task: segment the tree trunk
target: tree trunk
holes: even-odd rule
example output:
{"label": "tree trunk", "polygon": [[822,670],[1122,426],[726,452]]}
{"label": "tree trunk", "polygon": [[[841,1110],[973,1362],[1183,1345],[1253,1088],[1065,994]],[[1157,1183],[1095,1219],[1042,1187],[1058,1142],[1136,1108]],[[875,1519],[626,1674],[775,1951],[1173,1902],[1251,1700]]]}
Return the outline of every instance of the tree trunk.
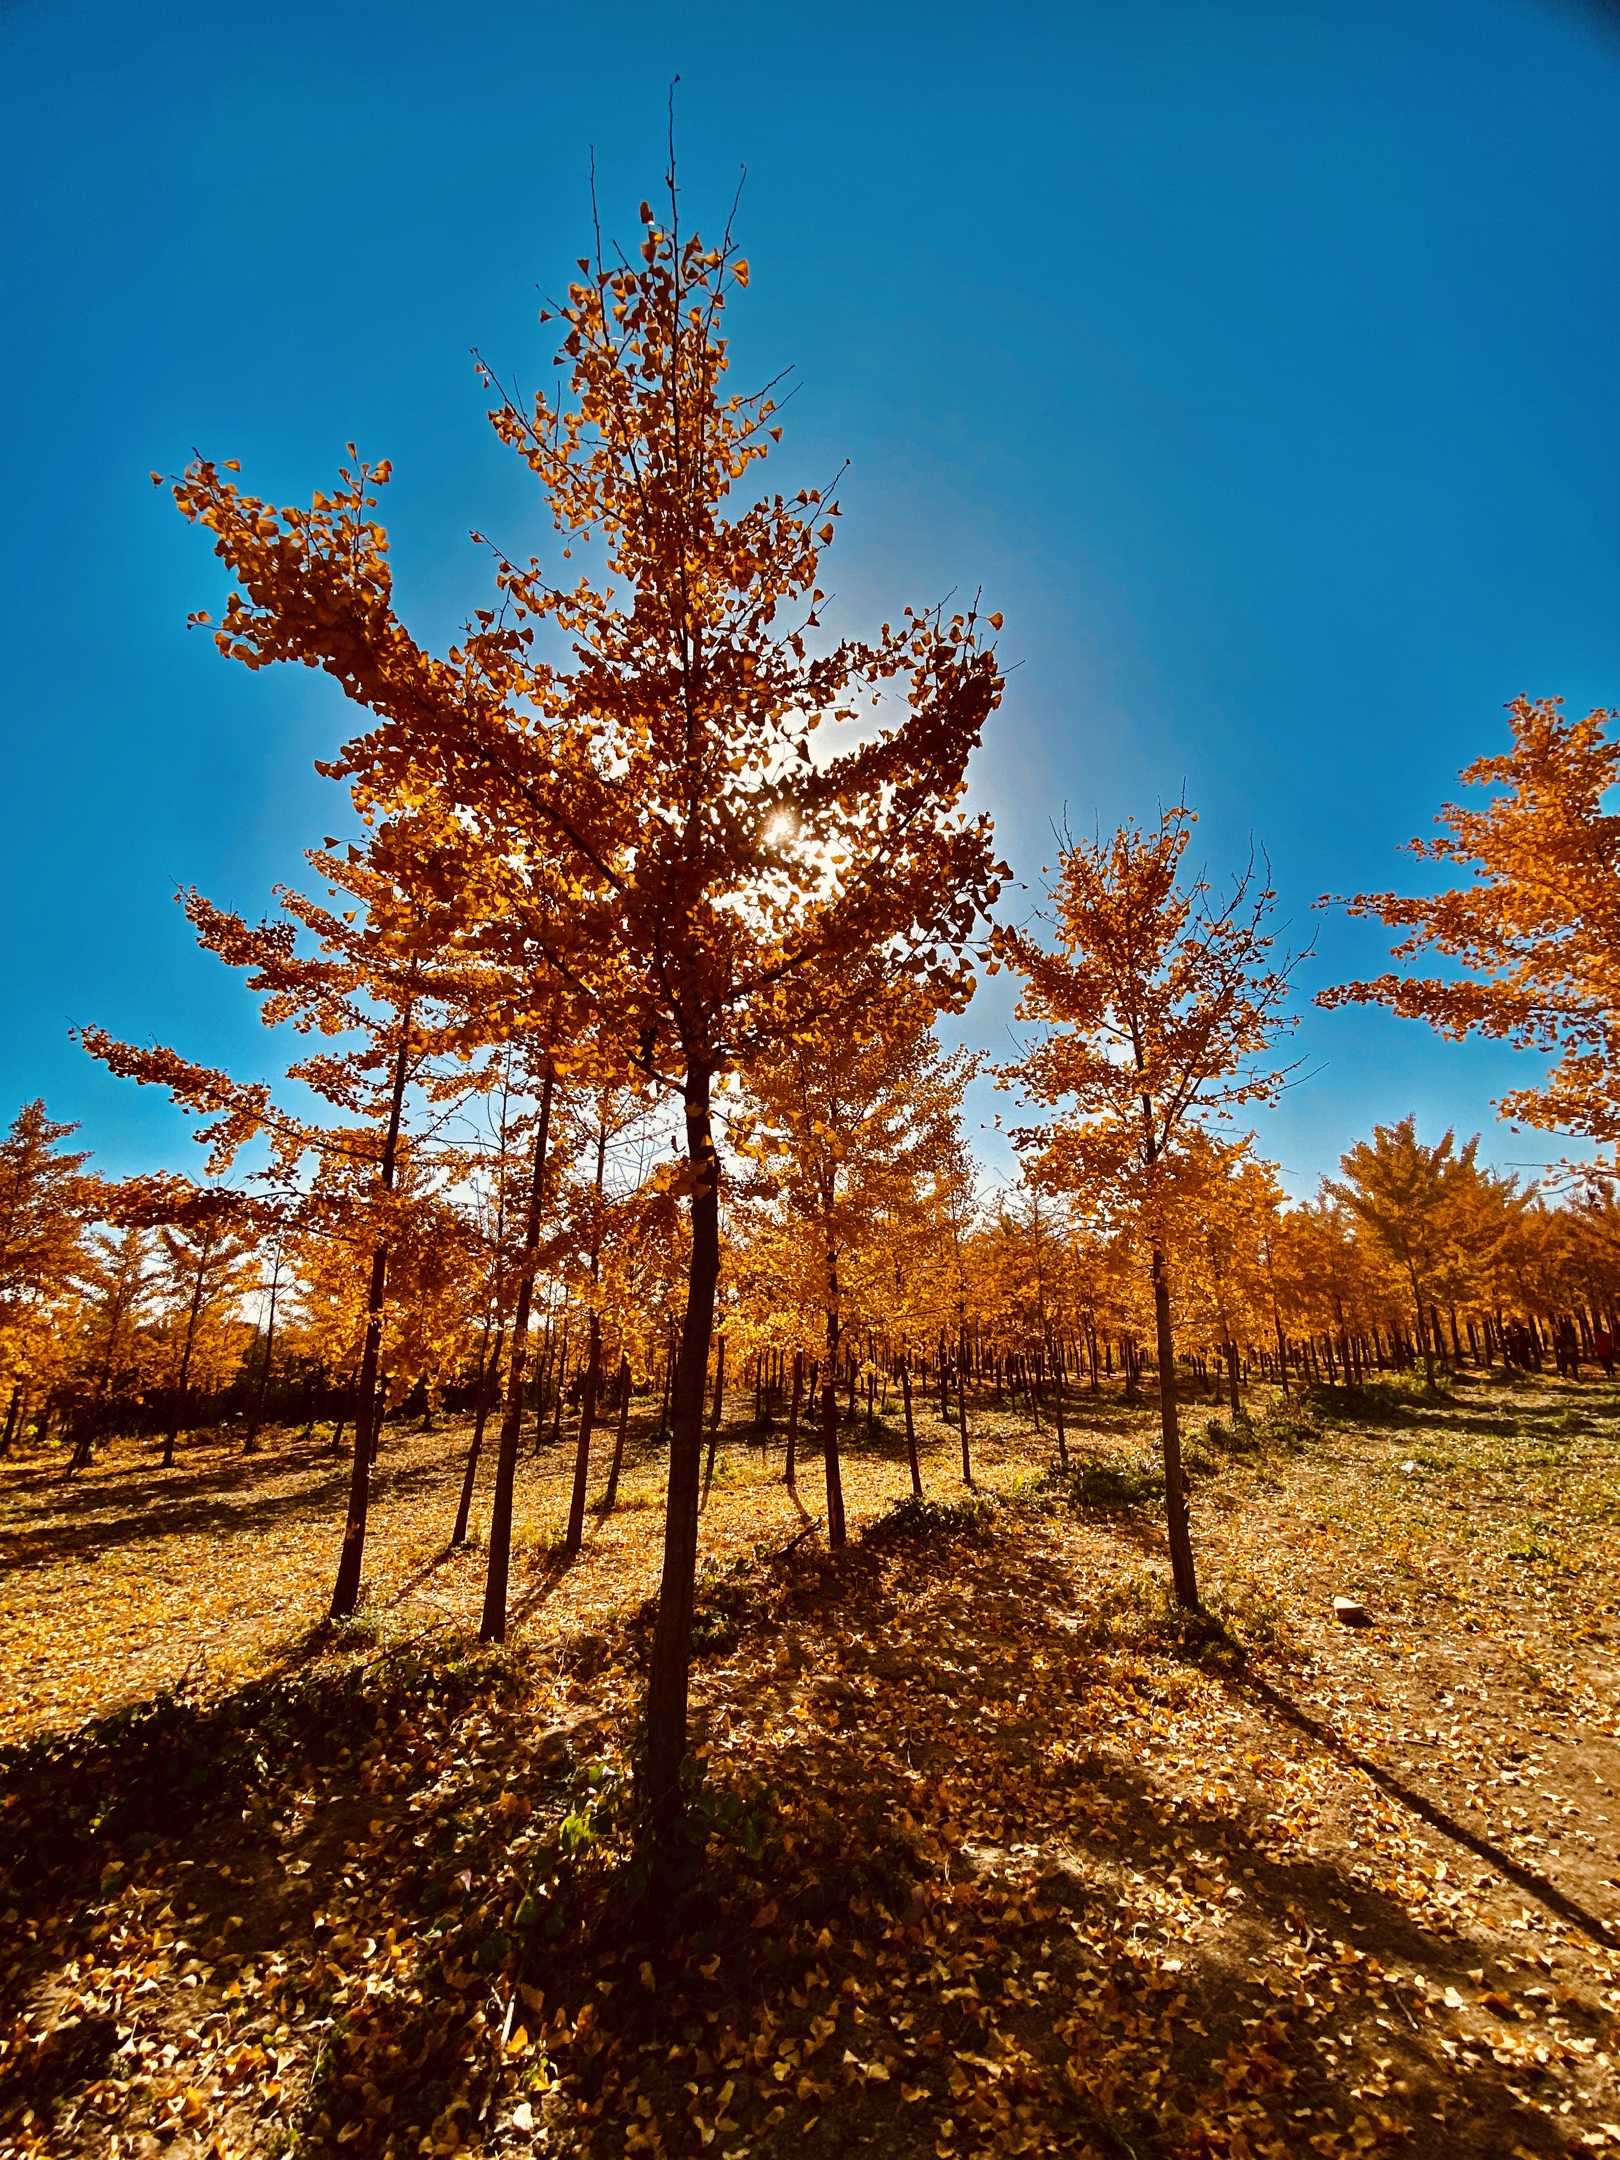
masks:
{"label": "tree trunk", "polygon": [[260,1451],[257,1436],[263,1417],[271,1374],[275,1331],[277,1296],[281,1263],[281,1253],[278,1246],[273,1269],[263,1371],[248,1429],[244,1439],[243,1454],[248,1455]]}
{"label": "tree trunk", "polygon": [[1053,1351],[1055,1428],[1060,1467],[1066,1470],[1068,1466],[1064,1405],[1065,1364],[1061,1344],[1054,1340]]}
{"label": "tree trunk", "polygon": [[685,1315],[673,1395],[663,1564],[647,1700],[646,1803],[656,1825],[668,1826],[681,1812],[680,1775],[687,1744],[687,1716],[703,1433],[704,1392],[719,1273],[719,1162],[713,1142],[709,1070],[700,1066],[687,1073],[685,1112],[688,1159],[694,1174],[690,1213],[691,1242]]}
{"label": "tree trunk", "polygon": [[794,1358],[792,1391],[787,1433],[784,1482],[790,1491],[796,1488],[796,1449],[805,1375],[802,1352],[795,1351]]}
{"label": "tree trunk", "polygon": [[457,1513],[450,1541],[451,1550],[461,1546],[466,1540],[493,1383],[498,1388],[504,1337],[504,1319],[495,1331],[494,1347],[481,1372],[474,1429],[458,1503]]}
{"label": "tree trunk", "polygon": [[[374,1452],[372,1427],[376,1410],[376,1390],[388,1256],[385,1239],[374,1250],[367,1300],[367,1317],[355,1412],[355,1427],[349,1496],[343,1542],[330,1610],[333,1617],[352,1615],[358,1605],[367,1521],[370,1470]],[[380,1168],[380,1182],[385,1192],[392,1190],[408,1065],[411,1007],[407,1005],[402,1016],[392,1083],[390,1114]]]}
{"label": "tree trunk", "polygon": [[574,1557],[581,1550],[589,1474],[591,1436],[594,1424],[600,1383],[601,1345],[600,1317],[593,1305],[588,1322],[588,1356],[583,1382],[578,1436],[570,1510],[564,1548],[566,1557]]}
{"label": "tree trunk", "polygon": [[822,1393],[823,1445],[825,1472],[827,1528],[829,1548],[835,1551],[845,1547],[847,1535],[839,1450],[837,1390],[829,1359],[828,1374]]}
{"label": "tree trunk", "polygon": [[1240,1390],[1240,1358],[1237,1343],[1229,1337],[1225,1346],[1225,1350],[1230,1400],[1234,1421],[1245,1415],[1242,1404]]}
{"label": "tree trunk", "polygon": [[922,1497],[923,1489],[914,1426],[912,1388],[909,1359],[903,1359],[900,1370],[907,1455],[913,1497]]}
{"label": "tree trunk", "polygon": [[620,1399],[614,1451],[602,1508],[604,1514],[612,1513],[616,1505],[627,1435],[632,1395],[632,1373],[627,1356],[621,1356],[619,1381],[620,1387]]}
{"label": "tree trunk", "polygon": [[544,1211],[544,1190],[554,1086],[549,1060],[543,1083],[526,1218],[522,1263],[516,1293],[506,1401],[501,1430],[490,1524],[485,1594],[479,1638],[485,1643],[505,1641],[513,1501],[523,1406],[523,1384],[535,1268]]}
{"label": "tree trunk", "polygon": [[700,1512],[706,1507],[714,1470],[723,1405],[726,1338],[722,1329],[715,1346],[716,1372],[709,1426],[709,1436],[700,1502]]}
{"label": "tree trunk", "polygon": [[208,1258],[212,1249],[212,1241],[205,1233],[188,1316],[187,1331],[177,1383],[173,1413],[167,1428],[161,1466],[166,1469],[173,1466],[176,1440],[184,1414],[189,1374]]}
{"label": "tree trunk", "polygon": [[1178,1603],[1187,1611],[1199,1608],[1184,1476],[1182,1467],[1175,1387],[1174,1346],[1168,1276],[1163,1252],[1156,1246],[1152,1253],[1152,1275],[1161,1404],[1161,1425],[1169,1541],[1174,1585]]}
{"label": "tree trunk", "polygon": [[971,1489],[973,1485],[970,1450],[970,1441],[965,1389],[966,1385],[966,1354],[964,1346],[958,1357],[957,1370],[957,1383],[960,1445],[962,1469],[962,1482]]}

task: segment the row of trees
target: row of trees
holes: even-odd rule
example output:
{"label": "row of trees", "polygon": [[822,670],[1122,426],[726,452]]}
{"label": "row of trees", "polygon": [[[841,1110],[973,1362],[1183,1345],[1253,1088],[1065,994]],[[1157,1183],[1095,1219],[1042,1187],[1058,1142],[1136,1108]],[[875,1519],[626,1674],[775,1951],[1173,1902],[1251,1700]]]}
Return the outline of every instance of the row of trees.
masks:
{"label": "row of trees", "polygon": [[[664,217],[643,203],[636,251],[586,259],[559,309],[563,390],[522,402],[495,383],[494,428],[540,479],[559,543],[550,566],[493,550],[494,594],[442,658],[418,644],[395,611],[379,495],[390,474],[357,454],[309,508],[279,508],[243,490],[233,465],[198,458],[172,488],[232,575],[217,645],[250,669],[288,661],[328,672],[365,716],[323,771],[347,787],[358,831],[308,853],[315,882],[259,924],[186,894],[199,942],[242,972],[267,1024],[305,1044],[273,1085],[84,1029],[84,1046],[116,1073],[163,1088],[201,1123],[209,1174],[92,1193],[39,1110],[14,1139],[57,1164],[64,1222],[106,1221],[92,1266],[68,1234],[5,1305],[14,1410],[32,1387],[141,1392],[150,1348],[175,1422],[241,1322],[242,1269],[257,1266],[263,1386],[281,1346],[344,1393],[353,1454],[333,1613],[354,1609],[383,1414],[411,1388],[471,1387],[477,1437],[495,1436],[485,1636],[503,1633],[514,1474],[527,1416],[577,1373],[580,1465],[605,1391],[657,1385],[668,1431],[664,1556],[648,1705],[645,1795],[659,1820],[678,1809],[708,1388],[727,1358],[818,1424],[827,1455],[829,1535],[841,1536],[836,1430],[865,1376],[918,1374],[956,1404],[968,1474],[968,1376],[1041,1394],[1059,1372],[1121,1363],[1134,1385],[1145,1337],[1168,1375],[1181,1340],[1220,1354],[1230,1390],[1260,1354],[1289,1371],[1289,1331],[1433,1349],[1436,1301],[1505,1310],[1461,1284],[1505,1280],[1480,1241],[1449,1227],[1402,1257],[1351,1159],[1344,1194],[1291,1214],[1239,1126],[1287,1082],[1275,1055],[1293,963],[1272,950],[1272,893],[1251,866],[1222,897],[1183,873],[1191,813],[1063,849],[1047,921],[995,926],[1002,877],[988,820],[965,809],[968,761],[1001,697],[993,614],[917,609],[861,638],[824,630],[821,561],[840,511],[824,489],[731,498],[781,435],[773,393],[732,390],[723,314],[749,276],[728,232],[714,248],[682,232],[673,174]],[[973,1063],[939,1050],[935,1023],[966,1006],[980,965],[1018,970],[1032,1045],[996,1077],[1045,1116],[1019,1133],[1027,1183],[987,1215],[976,1199],[960,1108]],[[1528,1240],[1546,1211],[1447,1151],[1428,1158],[1450,1209],[1465,1185]],[[1175,1582],[1195,1602],[1173,1386],[1160,1388]],[[1545,1000],[1518,1014],[1435,1018],[1558,1033]],[[169,1266],[161,1316],[144,1315],[144,1267]],[[96,1325],[124,1351],[86,1358]],[[1330,1293],[1317,1247],[1343,1260]]]}
{"label": "row of trees", "polygon": [[[868,1413],[906,1370],[954,1416],[957,1380],[1021,1402],[1058,1431],[1060,1374],[1070,1397],[1174,1363],[1182,1384],[1240,1407],[1248,1379],[1335,1381],[1424,1362],[1539,1364],[1573,1334],[1577,1358],[1595,1361],[1620,1331],[1620,1205],[1601,1183],[1558,1203],[1476,1163],[1477,1141],[1422,1143],[1410,1117],[1353,1147],[1314,1200],[1293,1206],[1251,1144],[1191,1137],[1162,1210],[1131,1208],[1114,1178],[1051,1193],[1049,1139],[1019,1185],[981,1192],[962,1128],[962,1096],[974,1063],[913,1032],[903,1057],[802,1044],[767,1102],[740,1101],[729,1125],[715,1345],[708,1374],[770,1421],[824,1371],[835,1379],[845,1421]],[[251,1452],[271,1406],[278,1422],[344,1426],[355,1411],[368,1334],[369,1256],[223,1188],[166,1188],[176,1220],[148,1227],[152,1183],[103,1184],[37,1102],[22,1109],[0,1147],[0,1343],[5,1389],[4,1443],[51,1430],[77,1466],[109,1430],[149,1432],[172,1455],[183,1428],[230,1419]],[[483,1427],[512,1336],[518,1281],[530,1284],[523,1400],[536,1443],[589,1433],[603,1399],[620,1408],[638,1390],[658,1429],[667,1422],[681,1304],[683,1220],[648,1112],[614,1121],[602,1096],[554,1091],[542,1233],[531,1263],[503,1192],[517,1177],[521,1136],[497,1126],[486,1161],[466,1142],[456,1150],[460,1184],[404,1197],[376,1353],[381,1403],[428,1420],[445,1404]],[[1161,1297],[1174,1274],[1172,1346],[1160,1336]]]}

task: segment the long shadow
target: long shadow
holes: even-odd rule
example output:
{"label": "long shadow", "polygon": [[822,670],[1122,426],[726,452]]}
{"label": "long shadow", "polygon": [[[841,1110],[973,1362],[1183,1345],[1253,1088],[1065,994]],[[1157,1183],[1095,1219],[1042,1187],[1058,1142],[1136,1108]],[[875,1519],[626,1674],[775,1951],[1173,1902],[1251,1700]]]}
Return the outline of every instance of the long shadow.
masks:
{"label": "long shadow", "polygon": [[1611,1949],[1620,1939],[1620,1930],[1591,1913],[1546,1878],[1458,1822],[1437,1805],[1355,1751],[1331,1729],[1258,1676],[1249,1673],[1237,1686],[1261,1700],[1275,1713],[1341,1761],[1359,1771],[1440,1834],[1457,1843],[1598,1944]]}
{"label": "long shadow", "polygon": [[510,1604],[508,1616],[509,1624],[519,1622],[540,1608],[550,1597],[581,1555],[568,1555],[560,1551],[550,1552],[535,1573],[536,1578],[522,1595]]}
{"label": "long shadow", "polygon": [[[1170,1766],[1116,1758],[1095,1738],[1092,1755],[1068,1761],[1049,1780],[1060,1804],[1050,1816],[1035,1802],[1003,1836],[1038,1841],[1059,1857],[1038,1878],[1047,1898],[1107,1923],[1118,1885],[1166,1868],[1172,1832],[1179,1866],[1200,1845],[1225,1855],[1229,1877],[1249,1894],[1222,1927],[1180,1951],[1202,2040],[1193,2055],[1215,2060],[1214,2099],[1221,2100],[1218,2058],[1239,2035],[1254,1963],[1275,1964],[1294,1940],[1309,1954],[1350,1931],[1387,1968],[1400,1960],[1461,1987],[1482,1957],[1468,1934],[1437,1936],[1388,1895],[1356,1882],[1336,1859],[1280,1857],[1269,1849],[1260,1807],[1236,1798],[1228,1813],[1183,1790]],[[937,1715],[903,1699],[846,1703],[844,1731],[808,1737],[794,1753],[799,1770],[852,1792],[880,1771],[885,1751],[926,1773],[948,1775],[962,1764],[964,1725],[977,1725],[986,1763],[1002,1752],[1035,1774],[1051,1730],[1038,1711],[1005,1710],[1026,1678],[994,1669],[1005,1614],[1023,1616],[1025,1655],[1043,1651],[1082,1694],[1093,1681],[1074,1638],[1056,1626],[1028,1625],[1044,1602],[1074,1607],[1074,1588],[1051,1563],[998,1552],[996,1581],[947,1599],[933,1625],[913,1630],[901,1672],[886,1674],[883,1649],[843,1660],[845,1669],[905,1681],[946,1701]],[[1514,2080],[1537,2073],[1470,2061],[1465,2080],[1440,2047],[1440,2029],[1414,2021],[1398,1991],[1339,2013],[1359,2026],[1380,2006],[1406,2023],[1361,2035],[1361,2055],[1388,2048],[1415,2083],[1405,2113],[1443,2101],[1454,2113],[1437,2134],[1420,2127],[1415,2147],[1426,2154],[1508,2149],[1508,2142],[1456,2142],[1528,2134]],[[1289,2108],[1307,2099],[1322,2110],[1342,2101],[1347,2080],[1327,2034],[1314,2034],[1273,1987],[1276,2010],[1288,2028],[1283,2045],[1298,2068]],[[1025,1843],[963,1848],[971,1871],[1013,1885],[1042,1864]],[[1481,1841],[1461,1832],[1464,1842],[1540,1895],[1551,1909],[1591,1932],[1591,1916]],[[1250,1690],[1320,1745],[1344,1756],[1331,1735],[1274,1690],[1250,1679]],[[1076,1954],[1032,1909],[1031,1925],[1048,1929],[1042,1961],[1058,1967]],[[1391,1780],[1378,1779],[1450,1835],[1458,1828]],[[850,1582],[840,1610],[858,1629],[864,1590]],[[946,1575],[937,1554],[919,1554],[920,1573]],[[869,1642],[882,1643],[881,1613],[874,1612],[864,1631]],[[1200,2066],[1193,2061],[1181,2071],[1196,2084]],[[928,1657],[930,1637],[949,1660]]]}
{"label": "long shadow", "polygon": [[[261,1528],[279,1518],[301,1514],[331,1515],[348,1485],[348,1468],[337,1458],[327,1458],[327,1475],[289,1491],[253,1494],[253,1475],[282,1477],[289,1468],[309,1469],[309,1459],[283,1455],[249,1457],[249,1471],[192,1471],[184,1484],[170,1483],[176,1473],[136,1472],[115,1487],[85,1488],[79,1518],[32,1528],[12,1528],[0,1533],[0,1553],[12,1564],[44,1563],[134,1546],[180,1532],[229,1530],[249,1524]],[[385,1453],[373,1474],[372,1500],[444,1482],[450,1472],[446,1461],[421,1463],[390,1471]],[[122,1503],[130,1512],[108,1515]]]}

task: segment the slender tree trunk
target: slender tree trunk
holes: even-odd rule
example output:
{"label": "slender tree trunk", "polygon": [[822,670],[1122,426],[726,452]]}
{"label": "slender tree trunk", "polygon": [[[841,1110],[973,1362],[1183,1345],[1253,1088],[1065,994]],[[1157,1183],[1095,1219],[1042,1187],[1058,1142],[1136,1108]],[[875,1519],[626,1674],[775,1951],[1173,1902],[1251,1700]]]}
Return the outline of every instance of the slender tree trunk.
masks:
{"label": "slender tree trunk", "polygon": [[1197,1610],[1199,1606],[1180,1444],[1175,1387],[1174,1346],[1168,1273],[1163,1252],[1155,1245],[1152,1254],[1152,1279],[1160,1384],[1162,1445],[1165,1470],[1167,1515],[1173,1579],[1178,1602],[1184,1609]]}
{"label": "slender tree trunk", "polygon": [[271,1373],[274,1346],[277,1297],[281,1264],[281,1253],[278,1247],[274,1261],[267,1329],[264,1366],[243,1448],[243,1455],[259,1452],[258,1432],[263,1419]]}
{"label": "slender tree trunk", "polygon": [[22,1398],[22,1384],[18,1382],[13,1385],[9,1400],[3,1436],[0,1440],[0,1456],[9,1455],[17,1426]]}
{"label": "slender tree trunk", "polygon": [[700,1512],[706,1508],[714,1469],[723,1405],[726,1337],[722,1328],[716,1343],[716,1373],[709,1427],[709,1436],[700,1503]]}
{"label": "slender tree trunk", "polygon": [[828,1374],[822,1393],[823,1446],[825,1469],[827,1525],[829,1548],[836,1551],[845,1547],[847,1535],[839,1450],[837,1390],[829,1359]]}
{"label": "slender tree trunk", "polygon": [[[565,1318],[557,1360],[555,1391],[552,1407],[552,1422],[551,1445],[560,1445],[568,1375],[568,1330]],[[534,1452],[539,1452],[544,1421],[544,1412],[537,1404],[536,1448]]]}
{"label": "slender tree trunk", "polygon": [[966,1399],[966,1349],[958,1356],[957,1369],[957,1386],[959,1433],[963,1483],[971,1488],[973,1484],[970,1449],[970,1438]]}
{"label": "slender tree trunk", "polygon": [[[821,1407],[827,1526],[829,1549],[840,1550],[847,1540],[838,1433],[837,1381],[841,1331],[839,1309],[840,1288],[836,1252],[829,1247],[827,1280],[829,1300],[826,1318],[826,1350]],[[851,1418],[853,1414],[853,1396],[851,1392]]]}
{"label": "slender tree trunk", "polygon": [[628,1358],[622,1355],[619,1379],[620,1397],[615,1444],[608,1481],[602,1505],[602,1513],[611,1513],[616,1505],[627,1436],[632,1394],[632,1376]]}
{"label": "slender tree trunk", "polygon": [[[367,1297],[367,1317],[355,1410],[355,1430],[347,1514],[339,1564],[330,1610],[334,1618],[354,1613],[359,1601],[368,1510],[370,1470],[375,1450],[373,1430],[388,1258],[387,1240],[380,1241],[374,1251]],[[385,1192],[392,1191],[408,1066],[412,1006],[406,1005],[402,1016],[393,1074],[389,1118],[380,1170],[380,1182]]]}
{"label": "slender tree trunk", "polygon": [[1225,1345],[1225,1351],[1231,1407],[1234,1421],[1245,1415],[1240,1395],[1240,1356],[1236,1342],[1229,1337]]}
{"label": "slender tree trunk", "polygon": [[548,1062],[543,1082],[524,1234],[523,1259],[516,1293],[506,1401],[498,1452],[489,1537],[486,1582],[480,1637],[483,1642],[503,1642],[506,1631],[513,1503],[523,1407],[523,1384],[535,1267],[544,1212],[544,1190],[555,1080]]}
{"label": "slender tree trunk", "polygon": [[492,1355],[488,1356],[481,1374],[474,1429],[459,1497],[457,1513],[450,1541],[451,1550],[461,1546],[467,1537],[479,1463],[493,1387],[498,1392],[504,1336],[504,1319],[496,1328]]}
{"label": "slender tree trunk", "polygon": [[[582,1399],[570,1512],[564,1548],[566,1556],[573,1557],[581,1550],[589,1478],[590,1448],[601,1381],[601,1319],[593,1296],[588,1322],[588,1354],[582,1389]],[[590,1267],[593,1293],[599,1284],[606,1129],[605,1115],[599,1121],[596,1155]]]}
{"label": "slender tree trunk", "polygon": [[1060,1467],[1067,1469],[1068,1465],[1064,1405],[1064,1386],[1065,1378],[1064,1357],[1061,1343],[1054,1341],[1053,1351],[1055,1428]]}
{"label": "slender tree trunk", "polygon": [[213,1244],[205,1237],[198,1265],[193,1294],[189,1310],[186,1336],[176,1389],[173,1413],[167,1426],[161,1468],[173,1467],[176,1443],[186,1404],[189,1372],[204,1283],[207,1260]]}
{"label": "slender tree trunk", "polygon": [[601,1332],[599,1315],[593,1305],[589,1316],[588,1331],[588,1354],[582,1387],[582,1398],[570,1509],[564,1551],[569,1558],[577,1555],[581,1548],[589,1479],[590,1449],[600,1383],[601,1353]]}
{"label": "slender tree trunk", "polygon": [[908,1359],[902,1359],[900,1371],[907,1456],[913,1496],[921,1498],[923,1491],[914,1425],[911,1375]]}
{"label": "slender tree trunk", "polygon": [[784,1481],[790,1491],[796,1488],[796,1450],[805,1375],[802,1352],[795,1351],[794,1358],[791,1400],[788,1421]]}
{"label": "slender tree trunk", "polygon": [[656,1825],[668,1826],[681,1812],[680,1774],[687,1747],[687,1717],[702,1455],[704,1394],[719,1272],[719,1163],[713,1140],[710,1100],[711,1073],[702,1066],[688,1071],[685,1106],[687,1151],[694,1178],[690,1210],[691,1243],[686,1306],[673,1396],[663,1563],[647,1701],[646,1803]]}

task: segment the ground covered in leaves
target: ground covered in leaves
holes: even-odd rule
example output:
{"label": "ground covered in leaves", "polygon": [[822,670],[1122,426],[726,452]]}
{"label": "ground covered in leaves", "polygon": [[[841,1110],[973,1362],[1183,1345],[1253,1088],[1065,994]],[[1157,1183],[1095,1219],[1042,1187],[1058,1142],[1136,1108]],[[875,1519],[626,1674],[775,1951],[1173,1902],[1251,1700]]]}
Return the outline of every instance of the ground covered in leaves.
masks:
{"label": "ground covered in leaves", "polygon": [[[707,1511],[695,1705],[702,1760],[683,1841],[651,1855],[635,1841],[628,1785],[660,1532],[657,1455],[643,1434],[620,1512],[595,1519],[581,1559],[563,1562],[564,1450],[525,1462],[512,1639],[499,1653],[475,1645],[482,1552],[444,1553],[465,1435],[390,1431],[379,1472],[368,1603],[353,1627],[322,1627],[343,1473],[318,1437],[283,1436],[251,1461],[203,1441],[167,1476],[131,1445],[74,1482],[46,1455],[6,1466],[1,1646],[7,1662],[0,2150],[44,2154],[670,2154],[1137,2155],[1545,2154],[1620,2148],[1620,1727],[1620,1390],[1497,1378],[1427,1402],[1394,1384],[1302,1404],[1254,1399],[1255,1424],[1187,1404],[1206,1615],[1184,1620],[1168,1604],[1148,1406],[1075,1394],[1067,1477],[1019,1405],[977,1404],[977,1492],[963,1488],[956,1433],[924,1423],[925,1504],[911,1503],[892,1427],[850,1434],[850,1549],[826,1554],[813,1473],[785,1492],[779,1445],[732,1421]],[[1362,1600],[1373,1625],[1336,1625],[1334,1595]]]}

